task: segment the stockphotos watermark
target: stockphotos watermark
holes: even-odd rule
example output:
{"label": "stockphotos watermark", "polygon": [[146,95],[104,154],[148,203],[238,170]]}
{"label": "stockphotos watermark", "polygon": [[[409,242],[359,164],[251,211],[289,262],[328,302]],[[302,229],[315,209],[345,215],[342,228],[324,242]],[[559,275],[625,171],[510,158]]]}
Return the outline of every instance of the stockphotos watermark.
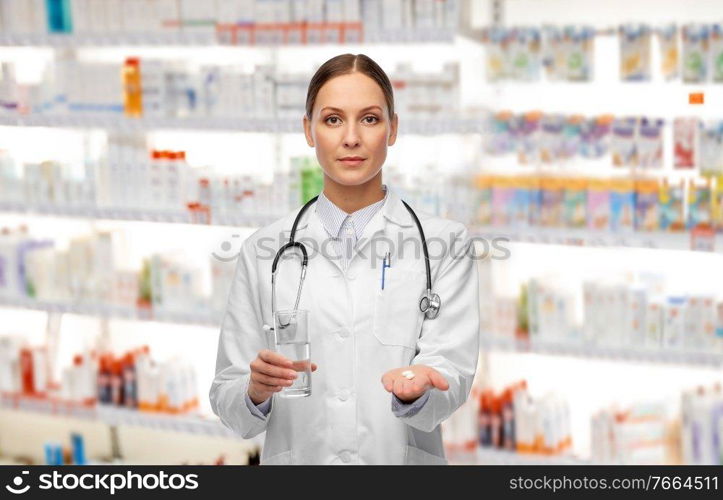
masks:
{"label": "stockphotos watermark", "polygon": [[[113,495],[118,491],[129,490],[196,490],[199,486],[197,474],[168,474],[164,471],[141,474],[128,471],[121,473],[85,473],[79,474],[54,470],[53,473],[39,474],[37,489],[42,490],[93,490],[99,492],[107,492]],[[14,477],[10,484],[6,485],[6,490],[15,495],[22,495],[33,489],[26,481],[30,471],[22,471],[20,475]]]}
{"label": "stockphotos watermark", "polygon": [[[430,261],[447,258],[458,259],[468,257],[474,260],[506,260],[512,255],[508,246],[510,239],[506,237],[489,238],[478,236],[464,239],[457,233],[452,232],[446,237],[437,236],[426,238]],[[359,239],[354,247],[342,248],[346,255],[364,258],[371,257],[372,267],[376,267],[388,252],[400,259],[410,254],[415,259],[423,258],[423,250],[420,236],[406,236],[398,234],[396,240],[387,237],[363,238]],[[320,255],[329,260],[341,260],[338,250],[339,245],[344,245],[338,238],[329,237],[320,243],[315,239],[302,237],[295,240],[305,246],[310,260]],[[279,248],[289,242],[290,231],[283,231],[275,238],[271,236],[260,238],[255,242],[257,260],[273,260]],[[239,234],[233,234],[225,240],[211,254],[216,259],[223,262],[235,261],[238,257],[243,241]],[[284,253],[283,259],[296,258],[294,250]]]}

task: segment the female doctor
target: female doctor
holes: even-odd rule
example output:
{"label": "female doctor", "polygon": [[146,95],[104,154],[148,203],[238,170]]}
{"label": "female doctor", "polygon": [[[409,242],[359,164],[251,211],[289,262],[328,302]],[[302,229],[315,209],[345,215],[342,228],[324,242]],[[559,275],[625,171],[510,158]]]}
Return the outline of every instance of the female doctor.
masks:
{"label": "female doctor", "polygon": [[[467,399],[476,368],[479,324],[478,281],[472,245],[462,224],[414,211],[381,182],[388,147],[396,142],[398,123],[390,80],[381,68],[365,55],[344,54],[330,59],[319,68],[309,83],[303,127],[308,145],[313,148],[324,173],[323,193],[304,207],[254,233],[242,245],[220,334],[216,370],[210,393],[211,406],[224,424],[246,439],[266,431],[261,464],[445,464],[440,424]],[[263,325],[273,325],[271,268],[275,268],[276,309],[293,309],[302,283],[297,308],[308,310],[312,367],[312,395],[288,400],[278,393],[298,376],[291,361],[275,352]],[[276,250],[292,242],[275,265]],[[301,248],[308,254],[308,266],[303,270]]]}

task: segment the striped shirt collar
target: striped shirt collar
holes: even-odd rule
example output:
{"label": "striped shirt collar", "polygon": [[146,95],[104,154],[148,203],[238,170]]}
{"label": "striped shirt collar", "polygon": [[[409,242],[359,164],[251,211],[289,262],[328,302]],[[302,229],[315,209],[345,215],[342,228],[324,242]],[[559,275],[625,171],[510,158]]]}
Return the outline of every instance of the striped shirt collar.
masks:
{"label": "striped shirt collar", "polygon": [[388,190],[386,185],[382,185],[385,195],[383,199],[377,202],[356,211],[351,214],[348,214],[338,207],[326,197],[322,191],[319,196],[316,205],[316,212],[320,219],[325,230],[331,237],[340,238],[342,226],[347,217],[351,218],[357,239],[360,239],[366,225],[381,208],[388,198]]}

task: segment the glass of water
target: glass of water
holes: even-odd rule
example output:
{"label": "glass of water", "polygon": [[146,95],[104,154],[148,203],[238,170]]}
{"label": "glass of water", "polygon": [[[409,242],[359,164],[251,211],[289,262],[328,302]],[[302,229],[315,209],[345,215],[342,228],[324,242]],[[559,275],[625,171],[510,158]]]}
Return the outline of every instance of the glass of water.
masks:
{"label": "glass of water", "polygon": [[275,350],[293,362],[293,369],[298,373],[291,386],[284,387],[279,396],[288,398],[305,397],[311,395],[311,372],[310,347],[307,310],[279,310],[274,313],[274,326]]}

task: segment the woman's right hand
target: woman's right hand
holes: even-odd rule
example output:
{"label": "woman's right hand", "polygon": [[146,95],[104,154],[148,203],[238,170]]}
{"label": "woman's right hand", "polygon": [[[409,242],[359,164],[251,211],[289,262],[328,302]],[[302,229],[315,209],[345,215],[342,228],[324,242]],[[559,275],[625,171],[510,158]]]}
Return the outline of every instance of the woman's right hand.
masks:
{"label": "woman's right hand", "polygon": [[[252,361],[250,365],[251,374],[250,381],[248,388],[248,394],[253,403],[257,405],[265,401],[275,393],[280,391],[284,388],[292,385],[297,376],[296,371],[302,371],[304,367],[297,368],[292,361],[278,353],[267,349],[258,352],[257,358]],[[317,367],[313,362],[310,370],[315,371]]]}

